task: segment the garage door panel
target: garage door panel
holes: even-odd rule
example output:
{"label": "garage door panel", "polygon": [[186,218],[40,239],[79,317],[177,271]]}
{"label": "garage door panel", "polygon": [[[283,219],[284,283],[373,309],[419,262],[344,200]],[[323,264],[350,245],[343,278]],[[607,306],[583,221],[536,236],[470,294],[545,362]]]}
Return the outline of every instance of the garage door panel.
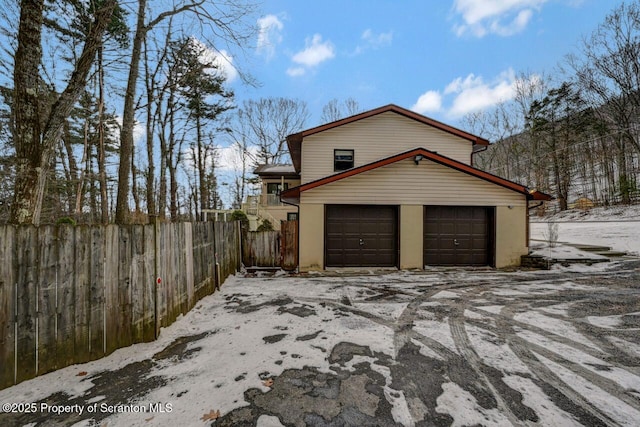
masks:
{"label": "garage door panel", "polygon": [[473,234],[473,229],[472,224],[471,224],[467,222],[461,222],[466,220],[462,219],[460,223],[459,221],[456,228],[455,233],[457,236],[464,235],[469,235]]}
{"label": "garage door panel", "polygon": [[491,208],[483,207],[453,206],[424,206],[424,222],[423,253],[425,265],[489,265],[492,258],[490,244],[491,240],[489,223]]}
{"label": "garage door panel", "polygon": [[351,205],[326,205],[325,234],[325,262],[327,267],[371,266],[397,266],[397,241],[398,237],[397,206]]}
{"label": "garage door panel", "polygon": [[446,239],[441,239],[434,241],[438,243],[435,246],[435,253],[439,250],[446,250],[453,251],[455,248],[454,239],[450,238]]}

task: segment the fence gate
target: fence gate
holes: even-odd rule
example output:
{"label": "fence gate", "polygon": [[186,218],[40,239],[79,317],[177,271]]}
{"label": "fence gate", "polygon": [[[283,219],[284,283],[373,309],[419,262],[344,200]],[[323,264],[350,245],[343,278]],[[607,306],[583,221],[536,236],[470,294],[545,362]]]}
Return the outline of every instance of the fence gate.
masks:
{"label": "fence gate", "polygon": [[243,234],[243,262],[246,267],[278,267],[280,264],[280,231],[250,231]]}
{"label": "fence gate", "polygon": [[298,265],[298,221],[283,221],[281,224],[281,265],[282,269],[290,271],[296,269]]}

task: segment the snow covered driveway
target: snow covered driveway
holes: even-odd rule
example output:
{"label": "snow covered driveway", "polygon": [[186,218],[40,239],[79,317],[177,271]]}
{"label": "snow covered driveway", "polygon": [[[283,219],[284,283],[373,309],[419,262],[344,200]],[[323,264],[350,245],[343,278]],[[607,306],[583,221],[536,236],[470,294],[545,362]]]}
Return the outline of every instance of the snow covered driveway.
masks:
{"label": "snow covered driveway", "polygon": [[35,403],[34,413],[0,414],[0,425],[63,425],[156,426],[175,425],[257,426],[474,425],[636,425],[640,417],[640,262],[627,262],[603,267],[530,272],[500,272],[489,270],[444,270],[351,275],[343,273],[301,277],[229,278],[221,291],[202,300],[192,311],[164,331],[157,342],[121,349],[104,360],[73,366],[0,391],[0,403]]}

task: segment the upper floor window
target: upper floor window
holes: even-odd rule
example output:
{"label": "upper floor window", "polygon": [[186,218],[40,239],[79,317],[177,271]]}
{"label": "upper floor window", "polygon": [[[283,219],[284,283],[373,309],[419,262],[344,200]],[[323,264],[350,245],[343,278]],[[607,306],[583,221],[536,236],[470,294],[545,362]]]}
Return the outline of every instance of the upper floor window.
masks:
{"label": "upper floor window", "polygon": [[284,183],[284,185],[280,183],[267,183],[267,194],[279,194],[283,191],[289,190],[288,189],[288,183]]}
{"label": "upper floor window", "polygon": [[354,167],[354,150],[336,149],[334,152],[334,171],[341,171],[349,169]]}

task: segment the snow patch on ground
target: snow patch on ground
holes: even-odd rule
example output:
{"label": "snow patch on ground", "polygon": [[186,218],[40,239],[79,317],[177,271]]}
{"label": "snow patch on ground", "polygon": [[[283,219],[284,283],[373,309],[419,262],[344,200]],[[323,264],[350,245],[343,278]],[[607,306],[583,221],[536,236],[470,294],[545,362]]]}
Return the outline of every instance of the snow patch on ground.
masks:
{"label": "snow patch on ground", "polygon": [[568,345],[553,341],[529,331],[522,331],[517,334],[527,340],[555,353],[559,356],[569,361],[579,365],[587,369],[597,376],[609,379],[617,383],[622,387],[629,390],[640,390],[640,378],[626,370],[611,366],[605,361],[599,358],[594,357]]}
{"label": "snow patch on ground", "polygon": [[640,417],[640,412],[626,403],[620,400],[606,392],[599,387],[564,367],[536,353],[536,357],[565,382],[565,383],[570,384],[573,389],[584,396],[589,396],[589,401],[593,403],[601,411],[609,416],[615,421],[626,426],[636,426]]}
{"label": "snow patch on ground", "polygon": [[614,336],[609,336],[608,339],[610,341],[623,352],[631,356],[640,358],[640,345]]}
{"label": "snow patch on ground", "polygon": [[523,313],[519,313],[514,316],[514,319],[525,324],[532,325],[550,332],[561,335],[568,339],[591,347],[594,344],[583,335],[571,324],[560,319],[543,315],[543,314],[532,311],[528,311]]}
{"label": "snow patch on ground", "polygon": [[465,326],[468,336],[473,348],[481,359],[488,365],[500,370],[505,370],[511,373],[518,373],[531,374],[530,370],[511,350],[508,344],[491,333],[485,330],[472,326]]}
{"label": "snow patch on ground", "polygon": [[556,222],[558,229],[558,241],[583,244],[608,246],[617,251],[625,251],[631,254],[640,255],[640,205],[633,206],[622,206],[606,208],[602,207],[584,211],[580,210],[572,210],[558,213],[551,216],[541,218],[531,217],[531,239],[547,240],[548,232],[548,222]]}
{"label": "snow patch on ground", "polygon": [[552,247],[546,243],[538,242],[532,242],[530,248],[530,254],[558,260],[579,259],[606,260],[608,257],[591,252],[584,251],[571,246],[561,244],[557,244]]}
{"label": "snow patch on ground", "polygon": [[517,375],[505,375],[502,380],[510,387],[520,392],[523,396],[523,404],[533,409],[539,418],[537,425],[546,426],[583,426],[569,414],[554,405],[548,405],[547,397],[541,389],[531,380]]}
{"label": "snow patch on ground", "polygon": [[450,415],[454,420],[451,426],[489,425],[510,427],[512,424],[507,417],[502,414],[499,409],[486,409],[481,407],[473,396],[468,392],[455,383],[450,382],[442,385],[443,393],[438,397],[437,402],[436,412]]}
{"label": "snow patch on ground", "polygon": [[604,221],[627,220],[640,220],[640,205],[632,205],[630,206],[597,207],[585,210],[579,209],[573,209],[556,213],[545,217],[531,217],[532,221]]}
{"label": "snow patch on ground", "polygon": [[[623,315],[599,316],[588,316],[587,319],[591,324],[604,328],[615,329],[619,329],[623,321],[623,317],[632,316],[640,316],[640,312],[634,312],[632,313],[627,313]],[[622,328],[627,331],[631,331],[640,330],[640,328]]]}
{"label": "snow patch on ground", "polygon": [[455,343],[453,339],[447,319],[446,318],[441,321],[431,320],[418,320],[414,321],[414,330],[420,334],[437,342],[443,345],[453,352],[458,353]]}

